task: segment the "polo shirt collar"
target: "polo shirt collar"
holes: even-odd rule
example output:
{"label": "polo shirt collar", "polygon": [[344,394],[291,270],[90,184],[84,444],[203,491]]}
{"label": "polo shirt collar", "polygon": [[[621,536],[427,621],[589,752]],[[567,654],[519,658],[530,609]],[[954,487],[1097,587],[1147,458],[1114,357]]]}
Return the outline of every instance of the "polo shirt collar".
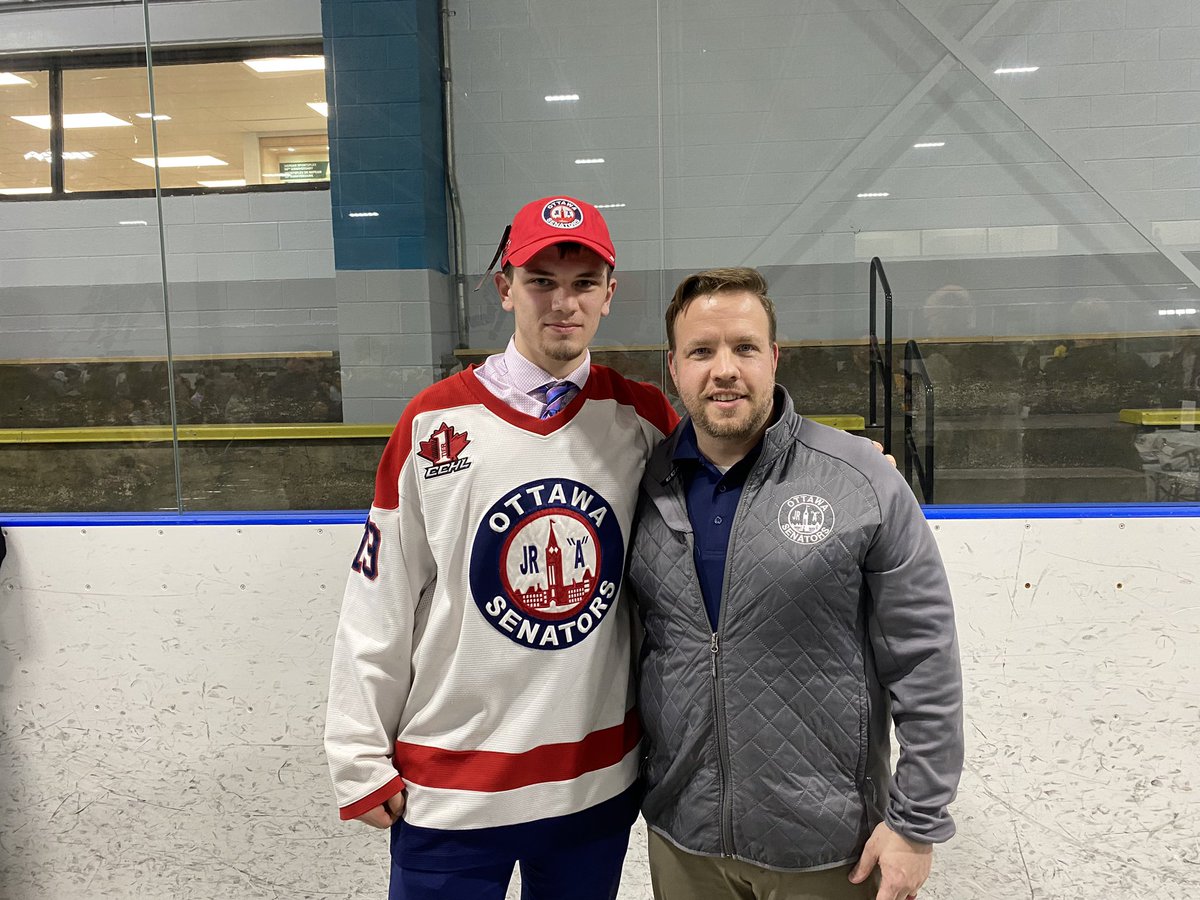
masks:
{"label": "polo shirt collar", "polygon": [[681,431],[672,456],[674,462],[685,462],[702,466],[711,469],[717,476],[737,478],[744,473],[748,473],[761,453],[763,445],[763,438],[740,460],[731,466],[723,475],[717,467],[703,455],[699,449],[694,423],[690,417],[681,426]]}

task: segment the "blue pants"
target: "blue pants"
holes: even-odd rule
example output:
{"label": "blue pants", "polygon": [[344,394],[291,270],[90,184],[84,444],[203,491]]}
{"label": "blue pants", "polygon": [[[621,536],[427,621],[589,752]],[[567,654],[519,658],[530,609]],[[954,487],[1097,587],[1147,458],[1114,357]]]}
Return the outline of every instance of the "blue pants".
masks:
{"label": "blue pants", "polygon": [[388,900],[503,900],[515,865],[521,866],[522,900],[616,900],[629,833],[627,829],[616,834],[589,842],[565,844],[546,851],[531,846],[503,861],[474,866],[469,853],[462,861],[462,867],[448,871],[443,862],[436,871],[403,866],[393,859]]}

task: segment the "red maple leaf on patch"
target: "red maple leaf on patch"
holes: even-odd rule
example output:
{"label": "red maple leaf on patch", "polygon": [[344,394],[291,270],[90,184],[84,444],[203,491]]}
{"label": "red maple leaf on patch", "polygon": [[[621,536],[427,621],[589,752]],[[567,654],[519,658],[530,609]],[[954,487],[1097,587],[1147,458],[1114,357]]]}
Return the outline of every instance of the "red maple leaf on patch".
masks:
{"label": "red maple leaf on patch", "polygon": [[444,422],[430,436],[427,440],[419,441],[418,455],[434,464],[441,464],[455,461],[470,443],[467,433],[457,433],[453,427]]}

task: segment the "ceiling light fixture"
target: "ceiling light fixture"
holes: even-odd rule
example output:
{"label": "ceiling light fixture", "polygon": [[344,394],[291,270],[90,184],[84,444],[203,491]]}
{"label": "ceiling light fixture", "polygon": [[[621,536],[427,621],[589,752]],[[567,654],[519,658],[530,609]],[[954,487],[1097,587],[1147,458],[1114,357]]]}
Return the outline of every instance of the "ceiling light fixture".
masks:
{"label": "ceiling light fixture", "polygon": [[1171,308],[1161,309],[1158,310],[1158,316],[1179,316],[1194,315],[1198,312],[1196,308]]}
{"label": "ceiling light fixture", "polygon": [[857,198],[864,199],[886,198],[891,195],[887,192],[865,192],[856,194]]}
{"label": "ceiling light fixture", "polygon": [[125,226],[147,226],[148,222],[145,220],[125,220],[123,221],[119,221],[118,225]]}
{"label": "ceiling light fixture", "polygon": [[[96,153],[91,151],[67,151],[62,154],[63,159],[69,161],[80,161],[92,159],[96,156]],[[45,151],[29,151],[22,157],[26,160],[35,160],[50,163],[53,157],[52,153],[49,149]]]}
{"label": "ceiling light fixture", "polygon": [[292,57],[280,57],[249,59],[243,60],[244,64],[259,73],[276,73],[324,70],[326,65],[324,56],[294,56]]}
{"label": "ceiling light fixture", "polygon": [[[132,123],[103,112],[89,113],[66,114],[62,116],[63,128],[69,128],[130,127]],[[51,129],[51,118],[48,114],[44,116],[12,116],[13,119],[47,131]]]}
{"label": "ceiling light fixture", "polygon": [[155,121],[170,121],[172,117],[165,114],[152,114],[148,112],[136,113],[136,118],[147,119],[152,119]]}
{"label": "ceiling light fixture", "polygon": [[1017,74],[1032,73],[1039,70],[1040,66],[1024,66],[1020,67],[1004,67],[995,69],[993,73],[999,75],[1010,74]]}
{"label": "ceiling light fixture", "polygon": [[623,203],[612,203],[608,204],[597,204],[596,207],[598,209],[604,209],[625,208],[627,204]]}
{"label": "ceiling light fixture", "polygon": [[212,166],[227,166],[228,163],[209,155],[197,155],[195,156],[161,157],[144,157],[132,158],[135,162],[152,168],[156,166],[163,168],[203,167]]}
{"label": "ceiling light fixture", "polygon": [[310,102],[306,105],[322,116],[328,118],[329,112],[329,106],[328,102]]}
{"label": "ceiling light fixture", "polygon": [[575,159],[574,162],[577,165],[584,165],[601,164],[605,162],[605,158],[583,158],[579,159]]}
{"label": "ceiling light fixture", "polygon": [[198,184],[207,188],[245,187],[248,182],[244,179],[227,179],[225,180],[210,180],[198,181]]}
{"label": "ceiling light fixture", "polygon": [[580,99],[578,94],[560,94],[556,95],[546,95],[544,99],[547,102],[563,102],[576,101]]}
{"label": "ceiling light fixture", "polygon": [[913,145],[913,149],[940,148],[946,146],[943,140],[942,142],[920,142]]}
{"label": "ceiling light fixture", "polygon": [[31,188],[0,188],[0,194],[7,195],[22,195],[45,194],[52,193],[52,187],[35,187]]}
{"label": "ceiling light fixture", "polygon": [[31,85],[34,83],[29,80],[12,73],[4,72],[0,72],[0,85],[6,86],[27,85]]}
{"label": "ceiling light fixture", "polygon": [[352,218],[358,218],[379,217],[380,213],[376,211],[367,211],[363,212],[351,212],[347,215]]}

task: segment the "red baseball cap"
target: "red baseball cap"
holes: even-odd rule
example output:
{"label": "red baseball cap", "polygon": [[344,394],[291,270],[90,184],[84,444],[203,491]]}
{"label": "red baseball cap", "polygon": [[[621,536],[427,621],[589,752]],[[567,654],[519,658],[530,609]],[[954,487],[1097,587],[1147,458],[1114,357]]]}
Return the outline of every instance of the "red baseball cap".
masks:
{"label": "red baseball cap", "polygon": [[595,207],[585,202],[565,196],[544,198],[525,205],[514,217],[502,252],[501,265],[521,266],[542,249],[563,242],[576,242],[596,252],[611,266],[615,266],[615,252],[604,218]]}

